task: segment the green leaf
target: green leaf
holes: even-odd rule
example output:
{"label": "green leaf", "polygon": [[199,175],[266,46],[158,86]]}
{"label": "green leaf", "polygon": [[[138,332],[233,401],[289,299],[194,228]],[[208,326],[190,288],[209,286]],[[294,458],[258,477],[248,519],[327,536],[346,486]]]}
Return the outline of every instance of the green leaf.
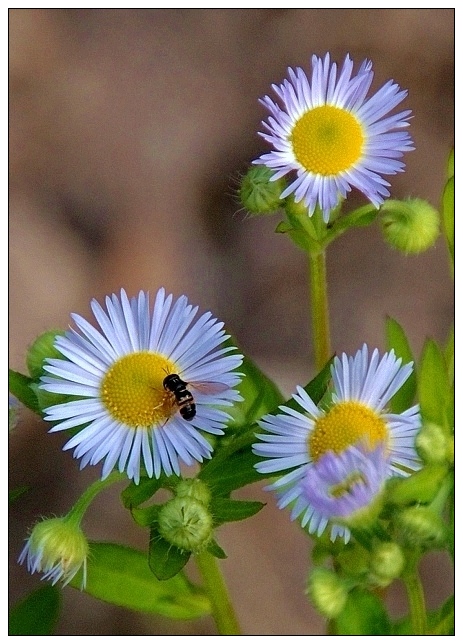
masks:
{"label": "green leaf", "polygon": [[428,616],[428,625],[427,634],[432,635],[455,635],[455,607],[454,596],[450,596],[438,610],[430,612]]}
{"label": "green leaf", "polygon": [[146,508],[131,508],[131,513],[133,518],[136,523],[142,527],[147,527],[157,520],[161,505],[155,504]]}
{"label": "green leaf", "polygon": [[448,179],[454,176],[454,148],[452,148],[449,154],[447,164],[447,177]]}
{"label": "green leaf", "polygon": [[[394,350],[397,357],[402,359],[402,365],[415,361],[413,356],[408,340],[404,331],[400,324],[392,318],[388,317],[386,320],[386,340],[387,350]],[[413,403],[416,393],[416,373],[414,369],[410,376],[398,392],[392,398],[389,404],[390,409],[394,413],[400,413],[409,408]]]}
{"label": "green leaf", "polygon": [[52,635],[59,616],[61,604],[61,596],[58,587],[46,584],[34,591],[23,600],[11,609],[9,619],[9,635]]}
{"label": "green leaf", "polygon": [[9,391],[23,404],[32,411],[38,414],[41,412],[37,398],[30,385],[34,384],[33,379],[25,375],[10,369],[9,370]]}
{"label": "green leaf", "polygon": [[264,503],[256,501],[243,501],[217,497],[213,497],[210,504],[210,510],[214,519],[214,525],[219,525],[227,522],[243,520],[252,516],[259,512],[264,507]]}
{"label": "green leaf", "polygon": [[9,491],[9,504],[13,503],[27,491],[29,490],[29,486],[24,485]]}
{"label": "green leaf", "polygon": [[[149,566],[145,553],[119,544],[92,542],[90,546],[86,592],[96,598],[132,610],[158,614],[175,619],[194,619],[209,614],[211,609],[209,600],[201,590],[191,584],[182,573],[163,582],[156,578]],[[80,573],[69,583],[75,588],[80,588],[81,578]]]}
{"label": "green leaf", "polygon": [[400,506],[418,503],[424,504],[432,501],[439,491],[442,483],[448,472],[448,466],[441,464],[429,464],[422,469],[405,478],[394,478],[389,480],[386,495],[387,503]]}
{"label": "green leaf", "polygon": [[209,544],[208,543],[207,551],[212,555],[217,558],[222,559],[226,559],[227,557],[226,553],[223,550],[213,538]]}
{"label": "green leaf", "polygon": [[442,213],[443,227],[451,260],[453,264],[454,262],[455,232],[454,220],[455,182],[454,177],[451,177],[447,182],[444,189],[442,199]]}
{"label": "green leaf", "polygon": [[386,635],[391,633],[391,624],[386,611],[382,603],[378,597],[367,591],[359,588],[355,588],[350,592],[345,606],[342,612],[335,621],[337,635]]}
{"label": "green leaf", "polygon": [[282,403],[284,399],[277,387],[250,359],[245,357],[240,369],[244,376],[238,388],[239,392],[244,400],[234,404],[232,408],[227,408],[227,412],[232,416],[233,420],[229,423],[230,427],[236,426],[240,427],[247,426]]}
{"label": "green leaf", "polygon": [[[258,426],[254,425],[252,431],[243,436],[231,443],[215,457],[212,458],[202,469],[198,477],[209,485],[214,495],[226,496],[235,490],[257,481],[267,478],[267,475],[259,474],[254,466],[260,459],[251,452],[251,444],[256,441],[254,432],[259,430]],[[234,450],[236,445],[245,441],[245,448]]]}
{"label": "green leaf", "polygon": [[441,350],[434,340],[429,339],[425,343],[421,357],[418,373],[418,394],[420,405],[421,413],[425,421],[433,422],[448,430],[447,421],[447,407],[450,397],[450,388],[448,380],[448,375],[446,363]]}
{"label": "green leaf", "polygon": [[453,383],[454,379],[455,353],[455,346],[454,329],[452,326],[449,336],[445,345],[444,354],[445,361],[447,365],[448,376],[449,382]]}
{"label": "green leaf", "polygon": [[181,571],[188,561],[192,552],[181,550],[168,542],[159,534],[155,526],[151,531],[150,537],[149,558],[148,560],[149,566],[158,580],[168,580],[175,577]]}
{"label": "green leaf", "polygon": [[174,489],[180,478],[175,476],[167,477],[164,474],[158,479],[151,477],[142,477],[138,485],[132,482],[122,491],[121,496],[124,507],[130,509],[138,506],[151,499],[154,494],[161,488]]}

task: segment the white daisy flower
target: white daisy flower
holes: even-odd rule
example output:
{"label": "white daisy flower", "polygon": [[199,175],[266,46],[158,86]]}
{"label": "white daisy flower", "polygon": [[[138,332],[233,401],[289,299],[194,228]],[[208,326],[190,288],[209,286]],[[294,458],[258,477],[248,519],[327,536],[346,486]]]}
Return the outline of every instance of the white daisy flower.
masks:
{"label": "white daisy flower", "polygon": [[152,316],[150,312],[149,296],[142,291],[129,301],[124,289],[118,296],[106,297],[106,311],[95,299],[90,303],[101,332],[76,313],[71,315],[79,331],[72,329],[56,339],[56,347],[66,359],[49,359],[44,369],[52,375],[41,377],[41,387],[46,391],[77,397],[72,401],[54,405],[46,409],[45,419],[54,423],[51,432],[79,428],[78,432],[66,443],[63,449],[74,449],[74,457],[81,458],[81,467],[103,461],[102,478],[106,478],[116,465],[138,484],[142,466],[148,476],[180,474],[179,459],[188,465],[211,457],[212,447],[201,432],[220,435],[229,418],[228,413],[216,407],[229,406],[241,398],[235,388],[242,378],[234,371],[242,362],[242,356],[234,352],[236,348],[220,346],[229,337],[223,329],[223,325],[208,312],[196,319],[198,307],[193,307],[183,295],[175,301],[161,287],[156,296]]}
{"label": "white daisy flower", "polygon": [[[326,478],[331,467],[331,481],[338,477],[338,484],[349,477],[349,472],[359,471],[371,494],[365,496],[362,490],[356,490],[356,499],[373,498],[373,490],[379,491],[383,479],[396,475],[405,476],[420,467],[414,444],[416,435],[421,425],[419,407],[415,406],[399,414],[387,412],[387,404],[412,373],[412,363],[403,366],[392,350],[381,358],[376,348],[369,359],[368,349],[365,344],[352,358],[344,354],[335,359],[331,369],[334,388],[328,410],[317,407],[305,391],[299,386],[293,397],[303,411],[280,406],[281,414],[264,416],[258,423],[268,433],[256,435],[260,442],[253,444],[253,453],[266,459],[257,463],[255,467],[259,472],[272,476],[284,470],[292,470],[275,481],[268,489],[277,491],[280,509],[292,503],[291,519],[302,515],[303,526],[307,525],[310,533],[322,534],[330,520],[339,515],[340,502],[330,511],[328,503],[323,505],[315,498],[310,481],[313,472],[314,479]],[[349,529],[335,524],[331,528],[331,539],[339,535],[349,540]],[[385,473],[372,478],[370,465],[365,460],[366,455],[377,470]],[[377,465],[381,457],[386,464],[384,468]],[[334,466],[337,454],[339,462]]]}
{"label": "white daisy flower", "polygon": [[322,210],[325,222],[329,221],[330,213],[353,187],[359,189],[378,208],[389,195],[388,182],[382,177],[403,171],[404,163],[399,160],[405,151],[414,150],[410,135],[402,130],[409,126],[410,109],[386,117],[408,94],[391,80],[366,100],[373,79],[372,63],[366,59],[352,78],[353,63],[348,54],[338,76],[336,63],[330,64],[330,55],[326,54],[325,59],[312,56],[312,77],[310,82],[302,68],[288,69],[289,80],[285,79],[281,85],[272,84],[279,103],[266,96],[260,101],[271,114],[263,125],[267,132],[258,132],[274,149],[253,162],[265,165],[276,172],[271,179],[276,180],[295,170],[296,177],[282,193],[281,199],[293,193],[296,202],[303,201],[311,216],[317,206]]}

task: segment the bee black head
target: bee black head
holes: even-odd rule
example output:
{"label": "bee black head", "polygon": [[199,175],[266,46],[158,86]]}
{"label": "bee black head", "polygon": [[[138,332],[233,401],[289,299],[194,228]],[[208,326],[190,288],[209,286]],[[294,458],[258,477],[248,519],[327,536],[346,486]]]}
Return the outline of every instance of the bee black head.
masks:
{"label": "bee black head", "polygon": [[164,388],[169,391],[175,391],[177,388],[186,386],[186,383],[180,378],[178,374],[169,374],[164,378],[163,383]]}

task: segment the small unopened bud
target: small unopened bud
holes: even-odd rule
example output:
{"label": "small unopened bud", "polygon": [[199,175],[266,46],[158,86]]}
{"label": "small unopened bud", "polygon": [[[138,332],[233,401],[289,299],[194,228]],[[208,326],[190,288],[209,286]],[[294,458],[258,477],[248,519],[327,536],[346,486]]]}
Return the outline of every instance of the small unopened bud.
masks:
{"label": "small unopened bud", "polygon": [[425,506],[417,506],[404,509],[398,515],[397,520],[397,524],[404,539],[409,545],[415,546],[419,546],[425,549],[430,548],[436,548],[443,545],[447,534],[447,530],[445,525],[441,518],[431,509]]}
{"label": "small unopened bud", "polygon": [[372,553],[370,561],[370,571],[371,581],[380,586],[387,586],[395,579],[399,577],[403,570],[405,562],[404,554],[400,546],[393,542],[382,542],[375,547]]}
{"label": "small unopened bud", "polygon": [[433,246],[439,236],[439,212],[426,201],[418,198],[412,199],[411,198],[403,201],[395,200],[386,200],[380,209],[382,229],[385,239],[391,246],[406,254],[416,254],[424,251]]}
{"label": "small unopened bud", "polygon": [[80,569],[83,569],[81,589],[85,588],[86,582],[86,564],[89,549],[87,539],[78,525],[74,521],[70,521],[63,517],[43,520],[35,525],[18,560],[21,565],[25,560],[29,573],[39,572],[43,573],[42,579],[51,581],[53,585],[60,579],[64,585],[70,582]]}
{"label": "small unopened bud", "polygon": [[175,490],[176,497],[187,497],[192,498],[207,506],[211,499],[211,493],[209,487],[204,482],[197,478],[192,479],[184,479],[179,482]]}
{"label": "small unopened bud", "polygon": [[29,347],[26,358],[27,367],[32,378],[37,379],[44,374],[43,366],[46,359],[49,358],[63,358],[62,354],[55,348],[54,344],[57,336],[64,335],[64,331],[51,330],[39,335],[30,347]]}
{"label": "small unopened bud", "polygon": [[189,496],[183,497],[177,496],[165,504],[161,509],[158,516],[158,524],[159,532],[164,539],[181,550],[196,553],[206,548],[212,538],[213,528],[213,519],[206,506],[201,502]]}
{"label": "small unopened bud", "polygon": [[242,180],[239,192],[240,201],[251,215],[267,214],[271,214],[277,211],[283,203],[280,197],[286,185],[284,179],[270,180],[275,173],[264,165],[257,165],[251,167]]}
{"label": "small unopened bud", "polygon": [[345,582],[336,575],[333,571],[322,568],[317,568],[311,572],[308,585],[307,592],[317,610],[325,617],[329,619],[334,619],[341,613],[346,603],[348,595],[348,588]]}
{"label": "small unopened bud", "polygon": [[449,438],[444,431],[442,427],[433,423],[426,423],[416,437],[416,448],[419,455],[425,463],[443,463],[448,460],[449,454]]}

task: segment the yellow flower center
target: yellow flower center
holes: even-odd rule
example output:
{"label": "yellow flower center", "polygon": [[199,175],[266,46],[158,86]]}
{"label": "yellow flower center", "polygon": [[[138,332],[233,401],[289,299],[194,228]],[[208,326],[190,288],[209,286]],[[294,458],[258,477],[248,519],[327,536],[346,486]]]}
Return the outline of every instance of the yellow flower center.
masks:
{"label": "yellow flower center", "polygon": [[349,112],[343,109],[328,105],[324,105],[307,111],[296,123],[291,134],[291,140],[296,159],[308,172],[325,176],[335,175],[348,169],[359,160],[363,150],[364,135],[360,122]]}
{"label": "yellow flower center", "polygon": [[103,378],[100,389],[101,400],[113,418],[133,428],[142,427],[149,427],[170,417],[175,403],[171,394],[164,389],[163,380],[169,373],[178,373],[175,364],[159,354],[144,351],[125,355],[114,363]]}
{"label": "yellow flower center", "polygon": [[387,442],[389,432],[385,421],[369,407],[357,401],[344,401],[335,405],[323,416],[316,420],[314,428],[308,439],[308,443],[310,454],[315,461],[327,451],[332,451],[339,454],[350,446],[363,441],[368,449],[373,450],[379,442]]}
{"label": "yellow flower center", "polygon": [[365,483],[365,477],[359,472],[354,472],[348,476],[340,483],[331,487],[329,490],[329,492],[332,497],[339,498],[351,492],[353,486],[358,483]]}

